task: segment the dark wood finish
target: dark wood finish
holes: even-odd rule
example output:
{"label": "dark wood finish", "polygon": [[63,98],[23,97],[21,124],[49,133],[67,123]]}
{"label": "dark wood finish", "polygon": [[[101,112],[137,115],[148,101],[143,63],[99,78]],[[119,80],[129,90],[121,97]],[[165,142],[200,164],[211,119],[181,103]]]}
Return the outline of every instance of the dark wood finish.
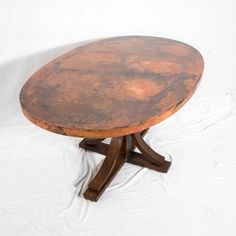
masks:
{"label": "dark wood finish", "polygon": [[132,140],[134,144],[144,155],[149,161],[154,163],[155,164],[160,165],[164,163],[165,158],[152,150],[145,142],[143,138],[140,133],[136,133],[131,135],[132,139]]}
{"label": "dark wood finish", "polygon": [[129,36],[112,38],[97,41],[77,48],[57,58],[40,69],[28,80],[22,89],[20,96],[20,100],[23,112],[30,121],[39,126],[50,131],[66,135],[90,138],[101,138],[121,136],[142,131],[161,121],[175,112],[190,98],[197,86],[203,70],[203,59],[199,52],[189,45],[173,40],[155,37],[139,36]]}
{"label": "dark wood finish", "polygon": [[97,201],[98,199],[119,170],[123,165],[125,163],[126,157],[122,152],[125,137],[114,137],[116,138],[112,138],[106,157],[102,165],[94,179],[91,181],[84,195],[85,198],[93,201]]}
{"label": "dark wood finish", "polygon": [[[94,142],[87,142],[88,139],[84,139],[80,142],[80,146],[86,150],[94,151],[101,154],[106,155],[106,157],[100,169],[97,174],[91,182],[88,187],[84,194],[84,197],[92,201],[97,201],[106,188],[115,176],[118,171],[123,165],[126,162],[151,169],[159,172],[166,173],[171,165],[171,162],[165,160],[163,156],[160,155],[154,151],[144,142],[143,137],[147,130],[134,134],[116,138],[111,138],[111,144],[109,145],[101,142],[103,139],[95,139]],[[142,153],[138,153],[133,151],[136,146]]]}
{"label": "dark wood finish", "polygon": [[[106,154],[108,150],[109,145],[104,143],[100,143],[105,139],[98,139],[84,138],[79,144],[80,147],[86,149],[84,150],[88,150],[96,152],[103,155],[107,155]],[[133,144],[131,140],[131,136],[129,134],[127,137],[126,143],[127,141],[127,149],[130,151],[134,151],[135,147],[136,148],[135,144]],[[138,134],[141,134],[142,138],[148,131],[148,129],[142,131]]]}
{"label": "dark wood finish", "polygon": [[83,139],[79,144],[80,147],[86,150],[93,151],[103,155],[106,155],[107,151],[108,151],[109,145],[104,143],[98,142],[95,144],[89,145],[86,141],[86,139]]}
{"label": "dark wood finish", "polygon": [[143,155],[139,153],[135,152],[130,152],[130,154],[127,160],[128,163],[144,167],[163,173],[167,173],[170,167],[171,163],[171,162],[165,160],[162,165],[157,165],[152,162],[151,162]]}
{"label": "dark wood finish", "polygon": [[105,138],[102,138],[98,139],[100,138],[96,139],[87,138],[83,140],[85,141],[84,142],[88,145],[95,145],[103,141]]}

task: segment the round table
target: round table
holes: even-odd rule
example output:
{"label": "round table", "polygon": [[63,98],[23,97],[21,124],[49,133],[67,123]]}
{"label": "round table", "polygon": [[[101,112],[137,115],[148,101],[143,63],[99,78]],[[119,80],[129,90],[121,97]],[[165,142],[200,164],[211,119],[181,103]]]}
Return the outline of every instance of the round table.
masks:
{"label": "round table", "polygon": [[[20,94],[20,101],[23,113],[32,122],[38,126],[50,131],[60,134],[84,138],[80,143],[81,148],[107,155],[100,169],[84,193],[85,198],[96,202],[108,185],[125,162],[149,168],[161,172],[167,172],[171,163],[162,156],[150,148],[145,142],[143,137],[149,128],[165,119],[182,107],[195,91],[202,75],[204,64],[201,54],[194,48],[184,43],[169,39],[144,36],[125,36],[99,40],[77,48],[55,59],[43,67],[30,77],[23,87]],[[106,137],[111,137],[111,142],[109,146],[102,142]],[[140,153],[133,150],[137,147]]]}

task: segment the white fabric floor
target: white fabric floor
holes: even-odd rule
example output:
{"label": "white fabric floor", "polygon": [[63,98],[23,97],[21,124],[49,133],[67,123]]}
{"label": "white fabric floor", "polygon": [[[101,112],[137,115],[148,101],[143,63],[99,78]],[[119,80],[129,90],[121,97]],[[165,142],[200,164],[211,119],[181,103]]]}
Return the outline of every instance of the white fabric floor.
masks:
{"label": "white fabric floor", "polygon": [[[233,10],[233,4],[213,6],[213,8],[204,7],[203,1],[199,1],[205,10],[200,12],[202,18],[199,26],[189,33],[192,37],[188,38],[187,33],[181,37],[178,33],[171,35],[161,34],[150,29],[143,34],[169,37],[184,41],[197,47],[203,54],[206,65],[202,81],[197,91],[187,104],[173,116],[150,129],[145,138],[149,145],[173,162],[167,175],[129,164],[125,165],[97,203],[91,202],[77,196],[85,190],[88,182],[95,175],[105,156],[82,150],[78,146],[80,139],[51,133],[37,127],[29,122],[21,112],[18,98],[21,87],[32,73],[53,58],[81,44],[73,44],[36,53],[36,48],[30,47],[30,56],[24,47],[27,43],[22,43],[22,47],[17,58],[13,57],[13,50],[9,50],[11,58],[2,58],[0,62],[0,202],[0,235],[5,236],[109,236],[130,236],[134,235],[161,236],[236,236],[236,119],[235,44],[236,40],[235,27],[236,17]],[[95,37],[105,37],[109,28],[104,28],[103,34]],[[216,15],[223,10],[225,18]],[[127,34],[118,27],[118,34]],[[48,44],[40,47],[45,49],[52,47]],[[147,1],[141,1],[140,9]],[[131,34],[142,34],[137,30]],[[125,29],[132,28],[131,22]],[[214,1],[206,1],[211,6]],[[114,18],[110,13],[111,22]]]}
{"label": "white fabric floor", "polygon": [[104,156],[81,150],[78,146],[80,139],[51,133],[35,126],[25,119],[20,110],[17,94],[23,81],[19,81],[18,85],[1,86],[1,92],[8,96],[7,103],[1,100],[4,111],[1,115],[0,140],[0,229],[1,235],[76,235],[149,235],[235,235],[236,209],[236,144],[236,90],[221,94],[201,97],[196,93],[188,103],[178,112],[170,118],[151,129],[146,136],[146,140],[153,148],[172,160],[172,165],[168,174],[162,174],[129,164],[125,165],[97,203],[90,202],[76,196],[84,188],[102,162]]}

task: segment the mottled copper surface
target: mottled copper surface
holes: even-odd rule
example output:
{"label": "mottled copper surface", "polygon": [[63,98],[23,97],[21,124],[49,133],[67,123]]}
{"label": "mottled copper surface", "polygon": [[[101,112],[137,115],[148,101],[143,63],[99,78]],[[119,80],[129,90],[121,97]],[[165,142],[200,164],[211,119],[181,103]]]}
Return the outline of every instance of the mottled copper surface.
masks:
{"label": "mottled copper surface", "polygon": [[191,97],[202,75],[204,64],[201,54],[191,46],[177,41],[162,38],[141,36],[128,36],[101,40],[79,47],[57,58],[40,69],[27,81],[21,91],[20,100],[24,114],[35,124],[50,131],[66,135],[85,137],[109,137],[120,136],[144,130],[161,121],[175,112]]}

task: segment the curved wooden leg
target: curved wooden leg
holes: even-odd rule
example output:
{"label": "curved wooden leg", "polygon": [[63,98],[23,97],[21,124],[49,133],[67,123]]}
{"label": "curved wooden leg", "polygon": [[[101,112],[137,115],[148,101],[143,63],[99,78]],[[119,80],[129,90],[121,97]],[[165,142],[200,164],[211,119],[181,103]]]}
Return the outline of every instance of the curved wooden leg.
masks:
{"label": "curved wooden leg", "polygon": [[142,131],[141,130],[140,134],[143,138],[144,137],[146,133],[147,133],[149,129],[146,129]]}
{"label": "curved wooden leg", "polygon": [[100,150],[99,154],[100,153],[104,155],[106,155],[107,151],[107,148],[105,144],[101,142],[106,138],[99,138],[95,139],[89,138],[85,138],[79,143],[79,147],[83,148],[83,149],[92,151],[97,152],[97,150]]}
{"label": "curved wooden leg", "polygon": [[[80,142],[80,146],[86,150],[94,151],[101,154],[106,155],[106,157],[101,167],[96,175],[93,179],[88,186],[88,189],[84,192],[84,197],[92,201],[97,201],[106,188],[126,161],[130,163],[158,171],[166,174],[172,162],[166,161],[164,157],[157,153],[146,144],[143,137],[148,130],[144,130],[144,131],[129,135],[121,137],[115,137],[111,139],[110,145],[102,143],[103,139],[91,139],[85,138]],[[138,153],[134,151],[135,146],[139,149],[141,153]]]}
{"label": "curved wooden leg", "polygon": [[121,167],[122,167],[126,160],[126,155],[123,155],[124,152],[122,151],[123,147],[125,144],[124,137],[116,137],[111,139],[111,143],[108,150],[106,157],[102,165],[97,174],[87,187],[89,188],[85,191],[84,196],[85,198],[93,201],[97,201],[108,185],[112,180]]}
{"label": "curved wooden leg", "polygon": [[172,162],[166,161],[164,157],[157,153],[146,144],[142,136],[142,134],[138,133],[134,133],[136,134],[131,134],[132,141],[135,146],[139,149],[142,154],[132,152],[128,159],[128,162],[145,167],[156,170],[160,172],[162,172],[166,173],[168,170]]}
{"label": "curved wooden leg", "polygon": [[132,140],[135,145],[148,160],[158,165],[161,165],[165,160],[165,158],[159,154],[157,153],[147,145],[143,138],[139,133],[134,133],[136,134],[131,134]]}

